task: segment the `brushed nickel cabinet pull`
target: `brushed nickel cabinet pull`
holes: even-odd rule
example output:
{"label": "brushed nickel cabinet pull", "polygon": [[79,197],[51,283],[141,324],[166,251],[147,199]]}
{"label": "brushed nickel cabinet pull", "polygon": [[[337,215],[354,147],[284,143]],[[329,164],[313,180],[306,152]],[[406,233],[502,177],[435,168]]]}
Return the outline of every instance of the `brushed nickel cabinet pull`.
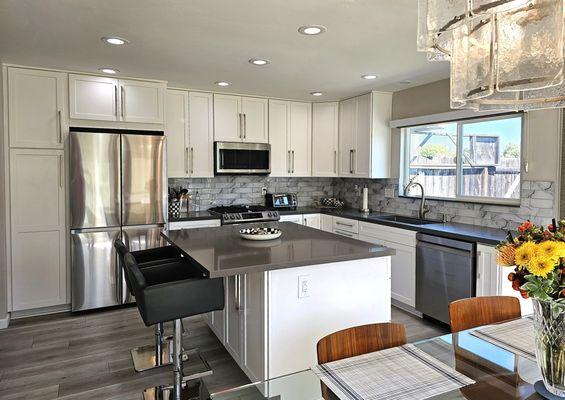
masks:
{"label": "brushed nickel cabinet pull", "polygon": [[337,221],[336,220],[336,224],[339,225],[345,226],[353,228],[353,225],[352,224],[348,224]]}
{"label": "brushed nickel cabinet pull", "polygon": [[189,172],[189,149],[187,146],[185,149],[185,171],[187,175]]}
{"label": "brushed nickel cabinet pull", "polygon": [[192,146],[190,149],[190,171],[192,175],[194,172],[194,149]]}
{"label": "brushed nickel cabinet pull", "polygon": [[238,114],[239,118],[239,129],[238,136],[239,138],[243,138],[243,120],[242,113],[240,113]]}
{"label": "brushed nickel cabinet pull", "polygon": [[243,137],[245,140],[246,136],[246,115],[244,112],[243,117]]}

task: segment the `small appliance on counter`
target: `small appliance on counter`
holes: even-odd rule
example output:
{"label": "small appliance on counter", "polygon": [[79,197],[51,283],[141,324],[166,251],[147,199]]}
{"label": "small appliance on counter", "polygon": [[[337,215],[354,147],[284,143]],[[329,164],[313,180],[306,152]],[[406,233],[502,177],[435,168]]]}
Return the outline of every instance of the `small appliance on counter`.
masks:
{"label": "small appliance on counter", "polygon": [[285,193],[266,193],[266,207],[271,208],[276,210],[277,209],[292,210],[297,208],[297,197],[295,194]]}

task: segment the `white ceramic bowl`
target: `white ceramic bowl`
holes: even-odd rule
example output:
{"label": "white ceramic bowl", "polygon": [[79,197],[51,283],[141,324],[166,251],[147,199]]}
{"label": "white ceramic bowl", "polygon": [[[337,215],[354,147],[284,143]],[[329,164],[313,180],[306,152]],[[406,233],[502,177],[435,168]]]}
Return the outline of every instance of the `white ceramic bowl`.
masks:
{"label": "white ceramic bowl", "polygon": [[278,238],[282,235],[282,231],[277,228],[267,228],[261,227],[259,228],[245,228],[240,230],[239,232],[242,238],[247,240],[260,241],[273,240]]}

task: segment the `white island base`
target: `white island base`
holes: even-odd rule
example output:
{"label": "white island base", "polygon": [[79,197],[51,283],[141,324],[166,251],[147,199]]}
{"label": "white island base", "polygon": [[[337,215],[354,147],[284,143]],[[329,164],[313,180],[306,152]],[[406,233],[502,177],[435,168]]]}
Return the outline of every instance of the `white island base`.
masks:
{"label": "white island base", "polygon": [[205,319],[237,363],[252,381],[265,380],[308,369],[317,363],[316,346],[320,339],[330,333],[354,326],[382,322],[391,322],[391,260],[389,256],[284,269],[225,277],[226,298],[225,309],[205,315]]}

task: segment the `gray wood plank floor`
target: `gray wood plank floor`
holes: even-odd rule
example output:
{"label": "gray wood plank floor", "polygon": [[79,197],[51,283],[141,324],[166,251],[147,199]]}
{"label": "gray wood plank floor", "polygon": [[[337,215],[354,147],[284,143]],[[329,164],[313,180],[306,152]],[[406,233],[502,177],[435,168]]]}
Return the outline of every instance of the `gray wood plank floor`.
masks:
{"label": "gray wood plank floor", "polygon": [[[64,399],[69,400],[141,399],[143,388],[172,381],[171,367],[140,373],[134,373],[129,351],[133,347],[153,342],[153,330],[144,326],[135,306],[76,315],[67,313],[12,321],[8,329],[0,330],[0,399],[7,400],[32,398],[38,400]],[[200,317],[185,319],[185,326],[190,333],[186,341],[187,347],[199,347],[214,371],[212,376],[205,378],[206,384],[212,393],[250,382]],[[415,341],[445,333],[442,329],[393,307],[393,321],[406,324],[409,341]]]}

